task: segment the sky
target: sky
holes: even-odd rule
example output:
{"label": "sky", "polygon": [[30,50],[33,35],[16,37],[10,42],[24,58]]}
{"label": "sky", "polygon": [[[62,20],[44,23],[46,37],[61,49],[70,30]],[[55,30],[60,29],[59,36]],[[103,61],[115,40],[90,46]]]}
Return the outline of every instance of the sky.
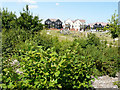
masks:
{"label": "sky", "polygon": [[56,0],[57,2],[54,0],[50,0],[49,3],[47,0],[43,1],[27,0],[19,0],[14,1],[14,0],[10,2],[9,0],[3,0],[5,1],[0,1],[0,7],[5,8],[7,7],[9,11],[12,11],[16,13],[18,17],[20,15],[19,12],[22,12],[23,8],[25,8],[25,5],[28,4],[31,12],[34,14],[32,15],[38,15],[40,19],[43,19],[43,24],[45,20],[49,18],[58,19],[59,19],[63,22],[68,19],[74,20],[77,19],[85,19],[87,24],[91,23],[100,22],[108,22],[108,21],[115,12],[115,10],[117,10],[116,13],[118,12],[118,2],[117,0],[113,2],[109,1],[104,2],[100,2],[99,0],[96,2],[93,0],[91,2],[86,0],[82,1],[72,0],[61,2],[60,0]]}

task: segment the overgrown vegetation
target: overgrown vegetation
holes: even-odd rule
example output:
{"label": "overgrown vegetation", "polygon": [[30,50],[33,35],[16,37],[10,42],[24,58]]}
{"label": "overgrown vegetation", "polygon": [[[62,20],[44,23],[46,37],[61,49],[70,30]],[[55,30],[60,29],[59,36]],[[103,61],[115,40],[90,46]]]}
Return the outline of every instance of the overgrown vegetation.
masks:
{"label": "overgrown vegetation", "polygon": [[[107,47],[106,45],[107,41],[100,42],[99,38],[93,34],[89,34],[87,38],[87,39],[82,38],[80,39],[78,38],[73,41],[61,41],[60,43],[57,37],[53,37],[40,32],[43,28],[43,26],[39,21],[37,17],[37,19],[28,13],[28,6],[26,6],[26,10],[24,10],[24,13],[21,13],[21,16],[17,18],[15,14],[10,14],[7,10],[3,9],[4,10],[0,12],[1,13],[3,14],[2,21],[6,23],[1,24],[3,28],[2,35],[2,52],[3,56],[2,60],[3,64],[2,73],[2,81],[1,88],[6,89],[61,89],[59,88],[66,89],[79,89],[83,90],[83,88],[91,89],[91,83],[92,77],[90,76],[94,76],[96,77],[102,75],[104,75],[115,76],[118,71],[118,65],[120,64],[119,60],[120,58],[117,51],[117,47]],[[7,15],[7,18],[5,18],[4,14]],[[13,62],[15,61],[19,61],[17,63]],[[19,25],[18,24],[17,26],[18,22],[20,22]],[[12,19],[8,19],[11,18],[12,16]],[[30,19],[25,19],[28,18]]]}
{"label": "overgrown vegetation", "polygon": [[109,18],[109,27],[105,26],[107,27],[104,27],[104,30],[110,30],[110,32],[112,35],[112,37],[113,39],[119,36],[120,34],[120,25],[118,25],[120,22],[117,21],[119,21],[118,18],[118,14],[116,14],[116,11],[112,16],[110,20]]}

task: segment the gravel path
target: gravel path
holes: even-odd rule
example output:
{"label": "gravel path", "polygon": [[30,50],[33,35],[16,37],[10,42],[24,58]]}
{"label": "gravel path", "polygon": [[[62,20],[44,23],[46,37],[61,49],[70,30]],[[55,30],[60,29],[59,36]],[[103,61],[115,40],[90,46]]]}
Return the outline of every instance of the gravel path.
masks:
{"label": "gravel path", "polygon": [[112,78],[114,77],[110,77],[108,75],[104,76],[101,76],[97,78],[99,79],[95,79],[94,83],[92,80],[92,84],[94,88],[118,88],[118,86],[113,84],[113,82],[118,81],[118,77]]}

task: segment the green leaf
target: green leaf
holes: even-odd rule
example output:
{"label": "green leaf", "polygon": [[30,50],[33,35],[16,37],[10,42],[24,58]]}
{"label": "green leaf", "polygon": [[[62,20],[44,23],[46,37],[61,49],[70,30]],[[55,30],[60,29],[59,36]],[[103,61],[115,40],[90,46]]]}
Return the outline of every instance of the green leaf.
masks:
{"label": "green leaf", "polygon": [[93,76],[97,79],[98,79],[98,76]]}
{"label": "green leaf", "polygon": [[45,72],[45,75],[49,75],[48,71],[46,74]]}
{"label": "green leaf", "polygon": [[2,71],[8,71],[8,69],[6,68]]}
{"label": "green leaf", "polygon": [[61,84],[59,84],[58,87],[61,88],[62,88]]}
{"label": "green leaf", "polygon": [[82,56],[80,57],[84,59],[85,57],[86,56]]}
{"label": "green leaf", "polygon": [[91,85],[91,81],[89,81],[89,85]]}
{"label": "green leaf", "polygon": [[34,84],[37,85],[40,83],[37,81],[35,81]]}
{"label": "green leaf", "polygon": [[75,76],[76,79],[78,79],[78,76]]}
{"label": "green leaf", "polygon": [[93,78],[90,80],[95,81],[95,79]]}
{"label": "green leaf", "polygon": [[49,84],[50,87],[55,85],[51,82]]}
{"label": "green leaf", "polygon": [[53,82],[56,83],[57,83],[57,79]]}
{"label": "green leaf", "polygon": [[60,73],[60,71],[57,71],[55,74],[56,77],[58,77]]}
{"label": "green leaf", "polygon": [[8,88],[10,88],[10,89],[14,87],[14,86],[11,81],[10,84],[9,83]]}
{"label": "green leaf", "polygon": [[85,76],[88,78],[90,78],[90,76],[88,75]]}
{"label": "green leaf", "polygon": [[7,88],[6,84],[0,84],[0,87],[5,88]]}

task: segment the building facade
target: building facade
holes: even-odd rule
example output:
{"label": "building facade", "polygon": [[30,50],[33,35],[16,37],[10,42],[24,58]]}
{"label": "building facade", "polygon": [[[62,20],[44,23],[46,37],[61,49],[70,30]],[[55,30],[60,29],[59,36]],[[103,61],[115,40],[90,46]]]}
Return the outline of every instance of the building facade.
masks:
{"label": "building facade", "polygon": [[73,21],[69,19],[65,20],[64,23],[65,24],[64,28],[67,28],[72,29],[73,27]]}
{"label": "building facade", "polygon": [[62,27],[62,21],[59,20],[61,19],[47,19],[45,22],[46,27],[48,28],[52,28],[61,29]]}
{"label": "building facade", "polygon": [[92,29],[100,28],[104,28],[105,26],[109,26],[109,23],[99,22],[94,23],[88,24],[91,28]]}
{"label": "building facade", "polygon": [[77,19],[73,21],[69,19],[64,21],[65,25],[65,27],[68,27],[69,25],[69,29],[73,29],[77,31],[79,31],[83,29],[84,29],[85,24],[85,20],[83,20]]}

